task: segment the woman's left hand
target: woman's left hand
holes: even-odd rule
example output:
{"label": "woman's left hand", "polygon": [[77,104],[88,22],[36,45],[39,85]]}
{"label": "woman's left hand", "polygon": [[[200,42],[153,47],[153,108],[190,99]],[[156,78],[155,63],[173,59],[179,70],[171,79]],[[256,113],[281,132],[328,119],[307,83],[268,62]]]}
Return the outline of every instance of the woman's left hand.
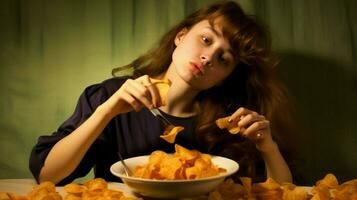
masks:
{"label": "woman's left hand", "polygon": [[241,135],[250,139],[256,144],[257,149],[263,153],[265,152],[269,152],[270,149],[276,145],[271,136],[270,121],[265,118],[266,117],[256,112],[243,107],[240,107],[237,111],[232,114],[230,118],[230,123],[237,123],[240,129],[240,133]]}

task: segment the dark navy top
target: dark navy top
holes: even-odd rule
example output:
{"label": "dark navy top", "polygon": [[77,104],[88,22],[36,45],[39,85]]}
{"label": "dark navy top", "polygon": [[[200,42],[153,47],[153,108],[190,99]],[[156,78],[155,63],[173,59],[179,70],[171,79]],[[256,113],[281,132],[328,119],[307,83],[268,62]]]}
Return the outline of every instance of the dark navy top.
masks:
{"label": "dark navy top", "polygon": [[[148,109],[145,108],[138,112],[130,112],[116,116],[109,123],[87,152],[82,160],[75,170],[67,177],[61,181],[58,185],[63,185],[72,182],[74,179],[85,176],[94,167],[95,177],[101,177],[108,181],[121,181],[110,173],[110,166],[119,160],[118,151],[125,158],[143,155],[147,155],[156,150],[162,150],[166,152],[174,152],[174,145],[167,142],[159,137],[163,133],[164,129],[163,125],[152,115]],[[60,140],[72,132],[84,122],[96,109],[100,105],[119,89],[128,77],[115,77],[98,84],[87,87],[81,95],[74,112],[52,135],[40,136],[31,153],[29,165],[31,172],[37,180],[41,169],[48,154],[52,147]],[[179,144],[190,149],[196,149],[203,152],[203,149],[199,149],[194,135],[194,131],[196,123],[196,118],[192,117],[184,118],[176,117],[163,113],[170,121],[176,125],[184,126],[186,129],[178,134],[175,143]]]}

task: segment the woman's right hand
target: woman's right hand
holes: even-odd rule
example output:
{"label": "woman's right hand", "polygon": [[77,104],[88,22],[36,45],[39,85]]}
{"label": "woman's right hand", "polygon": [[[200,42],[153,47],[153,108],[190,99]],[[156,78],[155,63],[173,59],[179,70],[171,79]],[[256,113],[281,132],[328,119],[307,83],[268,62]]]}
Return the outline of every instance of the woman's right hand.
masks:
{"label": "woman's right hand", "polygon": [[110,98],[97,108],[97,110],[83,123],[70,134],[56,143],[50,151],[47,157],[39,175],[39,182],[50,181],[57,183],[72,173],[79,164],[90,147],[96,139],[102,132],[112,118],[121,113],[128,112],[134,110],[138,111],[144,107],[148,107],[150,109],[157,105],[157,98],[159,95],[156,88],[151,83],[149,76],[145,75],[134,80],[129,78]]}
{"label": "woman's right hand", "polygon": [[150,109],[157,107],[160,97],[156,87],[153,86],[148,75],[144,75],[140,77],[135,79],[130,79],[126,80],[122,86],[103,104],[108,112],[113,117],[121,113],[129,112],[133,110],[137,111],[141,110],[144,106]]}

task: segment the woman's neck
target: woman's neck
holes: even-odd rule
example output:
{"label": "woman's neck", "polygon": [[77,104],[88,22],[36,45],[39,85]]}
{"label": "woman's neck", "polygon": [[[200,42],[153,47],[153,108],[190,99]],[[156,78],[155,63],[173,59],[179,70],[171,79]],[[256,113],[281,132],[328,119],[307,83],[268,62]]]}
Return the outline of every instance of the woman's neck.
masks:
{"label": "woman's neck", "polygon": [[179,117],[188,117],[193,116],[198,114],[199,108],[198,104],[196,101],[196,97],[200,91],[194,90],[185,82],[181,79],[177,77],[170,77],[164,76],[164,78],[169,78],[172,83],[172,84],[168,92],[167,100],[168,104],[160,108],[161,110],[171,115]]}
{"label": "woman's neck", "polygon": [[198,111],[198,103],[195,101],[196,93],[189,90],[184,89],[181,87],[174,84],[173,83],[169,90],[168,95],[167,105],[161,108],[159,108],[165,112],[174,116],[181,117],[188,117],[192,116],[197,115]]}

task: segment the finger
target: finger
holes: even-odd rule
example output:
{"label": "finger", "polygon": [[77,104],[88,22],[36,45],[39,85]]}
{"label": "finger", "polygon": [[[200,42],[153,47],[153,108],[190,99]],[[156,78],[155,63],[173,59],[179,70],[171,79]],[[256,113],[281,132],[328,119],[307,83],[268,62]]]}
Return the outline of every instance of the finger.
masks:
{"label": "finger", "polygon": [[239,122],[238,121],[238,126],[242,127],[246,127],[249,126],[255,122],[265,120],[265,117],[263,115],[259,115],[255,112],[253,112],[249,114],[244,116],[241,116]]}
{"label": "finger", "polygon": [[126,102],[136,111],[138,111],[142,109],[143,105],[142,103],[138,101],[135,97],[132,96],[128,93],[124,93],[121,98]]}
{"label": "finger", "polygon": [[141,84],[147,88],[150,94],[149,93],[151,103],[153,106],[154,107],[158,107],[160,103],[160,94],[157,87],[152,83],[150,77],[147,75],[143,75],[145,76],[140,77],[137,79]]}
{"label": "finger", "polygon": [[125,89],[127,93],[128,93],[147,107],[151,109],[153,106],[152,104],[150,91],[144,86],[140,83],[134,80],[128,80],[127,86]]}
{"label": "finger", "polygon": [[247,115],[251,113],[252,113],[254,112],[246,108],[242,107],[240,107],[237,111],[232,114],[229,120],[231,122],[237,122],[242,119],[245,115]]}
{"label": "finger", "polygon": [[243,131],[242,134],[247,137],[251,138],[255,138],[259,137],[260,138],[264,137],[264,134],[269,127],[270,122],[266,120],[257,122],[254,123]]}
{"label": "finger", "polygon": [[151,100],[154,107],[159,107],[160,101],[160,95],[158,90],[156,86],[152,84],[148,86],[147,87],[150,93],[152,99]]}
{"label": "finger", "polygon": [[136,79],[135,80],[145,86],[151,85],[152,84],[150,80],[150,77],[148,75],[144,75]]}

